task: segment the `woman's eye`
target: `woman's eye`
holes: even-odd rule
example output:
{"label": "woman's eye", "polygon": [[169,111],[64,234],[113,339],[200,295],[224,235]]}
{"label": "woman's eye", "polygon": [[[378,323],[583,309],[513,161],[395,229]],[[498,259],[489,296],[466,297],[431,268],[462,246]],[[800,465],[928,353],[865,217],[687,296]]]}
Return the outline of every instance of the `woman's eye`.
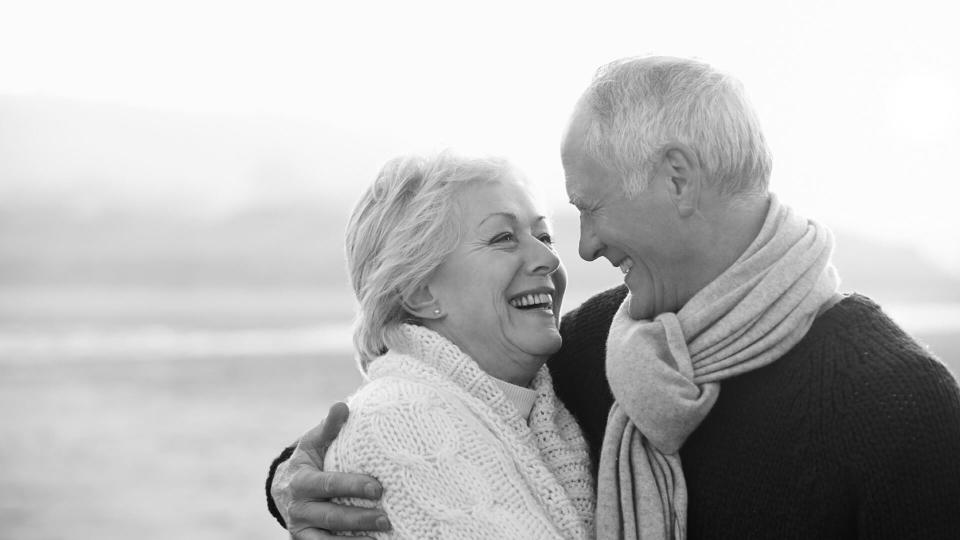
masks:
{"label": "woman's eye", "polygon": [[550,234],[546,233],[539,236],[538,235],[538,239],[545,244],[552,245],[554,241],[552,236]]}
{"label": "woman's eye", "polygon": [[505,232],[495,236],[491,241],[491,243],[511,242],[515,240],[515,235],[509,232]]}

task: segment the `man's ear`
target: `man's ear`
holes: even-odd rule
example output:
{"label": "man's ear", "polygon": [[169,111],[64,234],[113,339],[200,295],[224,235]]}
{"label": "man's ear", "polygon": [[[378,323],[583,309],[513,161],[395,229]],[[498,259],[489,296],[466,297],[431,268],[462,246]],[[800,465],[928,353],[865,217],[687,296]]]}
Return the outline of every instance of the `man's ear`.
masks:
{"label": "man's ear", "polygon": [[430,290],[428,285],[424,284],[416,288],[412,294],[402,299],[402,303],[407,312],[421,319],[438,319],[443,316],[443,312],[438,300]]}
{"label": "man's ear", "polygon": [[698,209],[703,180],[703,172],[698,157],[687,145],[680,143],[671,143],[665,149],[661,163],[661,169],[668,182],[669,194],[677,208],[679,215],[685,218],[691,216]]}

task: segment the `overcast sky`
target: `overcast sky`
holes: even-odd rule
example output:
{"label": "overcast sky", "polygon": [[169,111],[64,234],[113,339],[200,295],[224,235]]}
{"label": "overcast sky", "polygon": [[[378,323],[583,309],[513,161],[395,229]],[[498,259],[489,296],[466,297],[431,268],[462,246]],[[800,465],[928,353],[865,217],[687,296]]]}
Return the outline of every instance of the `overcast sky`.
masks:
{"label": "overcast sky", "polygon": [[[563,127],[575,100],[599,65],[619,57],[646,53],[697,56],[737,75],[744,83],[758,109],[775,157],[773,188],[788,202],[833,224],[873,235],[913,242],[945,264],[960,269],[960,176],[954,163],[960,143],[960,40],[950,2],[707,2],[430,2],[286,2],[124,1],[0,2],[0,96],[44,96],[163,110],[190,115],[230,115],[248,118],[284,118],[351,134],[342,142],[315,149],[317,160],[355,151],[367,138],[376,148],[363,154],[371,172],[393,154],[452,146],[463,150],[507,155],[543,185],[552,203],[564,203],[558,147]],[[223,199],[231,184],[222,178],[207,185],[191,180],[188,187],[197,199]],[[297,146],[304,132],[291,132],[275,144]]]}

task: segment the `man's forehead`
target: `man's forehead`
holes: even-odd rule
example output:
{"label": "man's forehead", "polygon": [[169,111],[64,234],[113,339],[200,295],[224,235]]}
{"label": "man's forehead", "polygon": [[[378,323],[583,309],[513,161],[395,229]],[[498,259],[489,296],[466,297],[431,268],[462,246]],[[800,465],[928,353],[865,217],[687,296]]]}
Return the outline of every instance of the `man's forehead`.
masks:
{"label": "man's forehead", "polygon": [[576,105],[565,127],[561,145],[561,152],[562,156],[573,155],[581,150],[592,121],[592,116],[582,98]]}
{"label": "man's forehead", "polygon": [[604,168],[589,155],[585,151],[582,145],[566,147],[562,155],[562,163],[565,177],[568,188],[571,184],[579,190],[583,189],[583,184],[592,182],[606,175]]}
{"label": "man's forehead", "polygon": [[568,191],[571,183],[576,183],[582,180],[583,176],[589,176],[589,170],[592,168],[588,166],[591,161],[585,152],[583,146],[580,141],[570,141],[569,139],[565,141],[561,151],[561,160]]}
{"label": "man's forehead", "polygon": [[590,196],[590,192],[595,190],[593,185],[596,180],[591,178],[581,171],[574,171],[567,168],[565,187],[570,203],[577,207],[584,207],[589,205]]}
{"label": "man's forehead", "polygon": [[588,121],[585,114],[578,111],[573,114],[567,124],[562,138],[561,149],[561,154],[567,154],[581,147],[586,134]]}

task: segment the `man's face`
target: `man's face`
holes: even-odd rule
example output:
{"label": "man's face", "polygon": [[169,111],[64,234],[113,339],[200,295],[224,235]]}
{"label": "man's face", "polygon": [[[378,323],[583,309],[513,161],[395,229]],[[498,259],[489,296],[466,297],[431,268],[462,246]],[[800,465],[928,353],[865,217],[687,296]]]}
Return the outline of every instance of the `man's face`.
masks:
{"label": "man's face", "polygon": [[579,254],[584,260],[592,261],[602,256],[624,273],[624,281],[631,293],[629,312],[633,319],[651,319],[661,313],[679,311],[678,279],[686,262],[677,211],[668,191],[669,179],[660,179],[655,171],[646,189],[637,196],[629,197],[624,194],[621,181],[585,154],[583,148],[585,121],[584,114],[579,112],[574,115],[563,142],[562,158],[566,179],[566,189],[571,202],[580,212],[580,231]]}

